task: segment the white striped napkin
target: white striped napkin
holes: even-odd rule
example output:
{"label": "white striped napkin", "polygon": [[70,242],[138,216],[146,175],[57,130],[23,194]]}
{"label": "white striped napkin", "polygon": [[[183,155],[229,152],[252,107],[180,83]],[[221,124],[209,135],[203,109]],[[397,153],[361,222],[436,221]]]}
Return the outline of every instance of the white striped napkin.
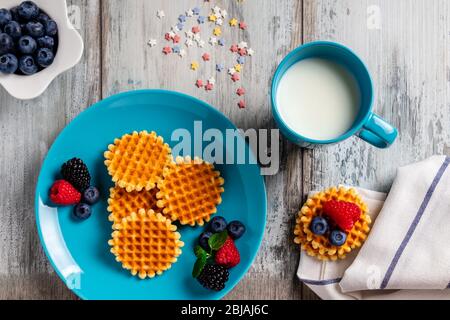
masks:
{"label": "white striped napkin", "polygon": [[387,199],[384,194],[364,189],[357,189],[369,206],[371,217],[375,222],[368,238],[362,248],[351,253],[345,260],[334,262],[321,262],[302,252],[297,276],[323,299],[450,299],[450,206],[450,157],[434,156],[422,162],[400,168]]}

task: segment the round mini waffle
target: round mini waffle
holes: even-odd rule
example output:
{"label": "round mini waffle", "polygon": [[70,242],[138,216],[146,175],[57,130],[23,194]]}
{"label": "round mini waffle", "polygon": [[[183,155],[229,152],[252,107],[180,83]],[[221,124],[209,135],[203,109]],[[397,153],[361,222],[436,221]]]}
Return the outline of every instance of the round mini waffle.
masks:
{"label": "round mini waffle", "polygon": [[159,192],[157,194],[158,201],[157,203],[158,207],[163,208],[163,214],[168,217],[173,221],[178,221],[183,225],[200,226],[209,221],[212,215],[217,212],[217,207],[222,201],[221,195],[224,191],[223,185],[225,180],[220,176],[220,172],[214,170],[214,166],[198,158],[192,160],[189,156],[185,158],[177,157],[176,162],[165,168],[163,173],[164,179],[158,183]]}
{"label": "round mini waffle", "polygon": [[112,238],[108,243],[112,247],[111,252],[115,255],[118,262],[121,262],[124,269],[130,270],[132,275],[137,276],[142,279],[148,278],[152,278],[171,268],[172,264],[176,262],[178,257],[182,253],[181,248],[185,245],[180,239],[180,234],[176,232],[177,228],[170,220],[152,210],[146,211],[142,209],[137,213],[133,213],[129,216],[123,219],[122,222],[116,225],[116,230],[112,234]]}
{"label": "round mini waffle", "polygon": [[156,213],[161,213],[162,209],[157,206],[157,200],[156,195],[159,190],[155,188],[149,191],[145,190],[128,192],[124,189],[117,186],[110,189],[110,193],[107,210],[111,213],[108,218],[114,224],[113,227],[122,221],[122,219],[130,215],[134,212],[139,212],[140,209],[147,211],[151,209]]}
{"label": "round mini waffle", "polygon": [[[371,222],[370,216],[368,214],[368,207],[357,193],[355,189],[349,189],[342,187],[333,187],[322,192],[316,194],[309,198],[301,209],[296,219],[296,224],[294,232],[295,236],[294,242],[298,244],[304,249],[309,256],[314,256],[321,260],[331,260],[344,259],[348,253],[355,249],[360,247],[367,237],[370,230],[369,226]],[[339,247],[331,244],[327,237],[313,234],[309,227],[314,217],[322,215],[322,207],[324,203],[331,200],[344,201],[353,203],[359,206],[361,210],[361,217],[354,225],[352,230],[348,234],[345,244]]]}
{"label": "round mini waffle", "polygon": [[114,144],[108,145],[108,151],[104,152],[105,162],[109,173],[112,177],[112,181],[121,188],[125,188],[129,192],[133,191],[152,190],[161,179],[163,170],[172,161],[171,150],[167,144],[165,144],[162,137],[157,136],[155,132],[148,133],[147,131],[143,131],[125,135],[120,139],[115,139]]}

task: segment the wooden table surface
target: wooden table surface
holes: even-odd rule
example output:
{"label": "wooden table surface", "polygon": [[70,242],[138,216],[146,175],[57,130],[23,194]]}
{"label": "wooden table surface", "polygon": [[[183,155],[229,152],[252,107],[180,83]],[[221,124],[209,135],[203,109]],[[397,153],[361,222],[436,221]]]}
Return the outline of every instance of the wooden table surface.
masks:
{"label": "wooden table surface", "polygon": [[[81,63],[55,80],[42,96],[32,101],[17,101],[0,88],[0,176],[2,183],[0,187],[0,299],[76,299],[75,295],[69,291],[51,268],[41,248],[36,230],[33,201],[36,181],[43,158],[59,132],[84,109],[103,98],[122,91],[141,88],[162,88],[181,91],[207,101],[225,114],[240,128],[274,128],[269,99],[271,79],[277,65],[288,52],[303,43],[318,39],[339,41],[353,48],[366,62],[373,75],[376,91],[375,110],[400,130],[399,140],[388,150],[378,150],[355,138],[328,148],[304,151],[282,139],[280,152],[281,166],[278,175],[267,177],[268,205],[266,234],[256,261],[244,279],[227,297],[239,299],[316,299],[315,295],[295,277],[300,252],[291,240],[295,215],[308,191],[342,183],[388,191],[397,167],[436,154],[450,154],[450,2],[444,0],[247,0],[240,4],[236,0],[204,2],[200,0],[69,0],[68,4],[80,12],[80,31],[85,42],[85,52]],[[226,49],[212,48],[207,44],[204,50],[212,52],[212,62],[197,72],[189,71],[190,61],[199,59],[203,50],[192,48],[183,60],[175,56],[165,57],[161,53],[163,33],[175,23],[176,17],[190,7],[200,5],[203,11],[217,4],[228,10],[229,14],[249,24],[246,32],[223,27],[228,43],[246,40],[257,53],[244,67],[242,84],[247,91],[246,99],[248,106],[244,111],[237,107],[236,85],[223,75],[218,76],[215,92],[207,93],[194,87],[195,79],[213,76],[215,62],[233,63],[233,57]],[[145,44],[151,37],[160,40],[157,48],[150,48]],[[167,15],[162,21],[156,18],[156,9],[163,9]]]}

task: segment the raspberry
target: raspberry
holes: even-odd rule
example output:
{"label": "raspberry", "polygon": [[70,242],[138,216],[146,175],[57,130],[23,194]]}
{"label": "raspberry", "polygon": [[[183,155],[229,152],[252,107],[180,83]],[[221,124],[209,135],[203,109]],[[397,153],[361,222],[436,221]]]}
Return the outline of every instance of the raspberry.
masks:
{"label": "raspberry", "polygon": [[219,265],[215,265],[207,264],[202,271],[202,272],[197,279],[202,286],[208,289],[216,291],[220,291],[224,289],[225,285],[229,278],[229,271],[224,267]]}
{"label": "raspberry", "polygon": [[323,204],[323,213],[329,217],[338,227],[345,231],[349,232],[353,227],[355,223],[360,219],[361,215],[361,209],[356,204],[349,202],[333,200],[329,200]]}
{"label": "raspberry", "polygon": [[64,164],[61,169],[61,173],[64,179],[73,185],[78,191],[83,192],[90,186],[90,182],[91,178],[87,167],[82,160],[77,158],[73,158]]}
{"label": "raspberry", "polygon": [[53,203],[60,205],[73,205],[79,203],[81,199],[81,194],[68,182],[64,180],[59,180],[55,182],[50,190],[50,198]]}
{"label": "raspberry", "polygon": [[238,250],[235,245],[233,240],[229,237],[225,242],[223,246],[218,250],[215,256],[215,260],[218,265],[221,265],[227,268],[231,268],[239,264],[240,262],[240,255]]}

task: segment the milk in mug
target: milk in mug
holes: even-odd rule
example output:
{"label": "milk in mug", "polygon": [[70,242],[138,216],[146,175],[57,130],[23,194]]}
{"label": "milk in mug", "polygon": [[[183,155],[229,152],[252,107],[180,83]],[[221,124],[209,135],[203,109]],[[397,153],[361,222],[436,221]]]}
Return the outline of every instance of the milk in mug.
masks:
{"label": "milk in mug", "polygon": [[323,141],[335,139],[346,133],[353,125],[358,115],[361,102],[361,96],[359,86],[355,78],[346,68],[335,62],[319,58],[309,58],[300,61],[291,66],[285,73],[279,83],[276,96],[278,108],[281,117],[290,129],[306,138]]}

